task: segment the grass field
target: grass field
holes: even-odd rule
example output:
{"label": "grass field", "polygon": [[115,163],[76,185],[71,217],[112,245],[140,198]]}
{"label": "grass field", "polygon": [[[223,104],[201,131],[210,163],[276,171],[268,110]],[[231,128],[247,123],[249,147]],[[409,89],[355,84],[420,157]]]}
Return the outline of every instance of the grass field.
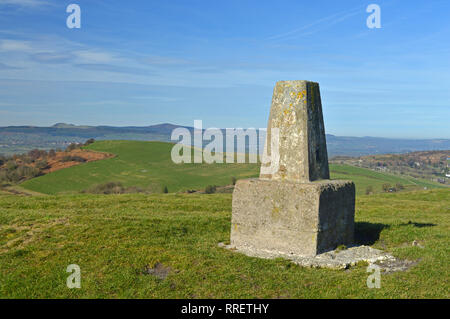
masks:
{"label": "grass field", "polygon": [[[121,182],[126,186],[136,186],[150,189],[154,192],[161,192],[164,186],[168,187],[169,192],[176,192],[191,189],[203,189],[208,185],[224,186],[231,183],[231,177],[242,178],[255,177],[259,175],[259,164],[173,164],[170,155],[173,144],[158,142],[128,141],[99,141],[87,147],[88,149],[116,154],[116,157],[94,162],[79,165],[61,170],[24,182],[20,186],[29,190],[46,194],[75,193],[106,182]],[[426,186],[430,188],[439,187],[439,185],[393,175],[375,172],[371,170],[344,165],[334,165],[330,166],[332,179],[351,179],[356,183],[357,194],[364,194],[367,186],[372,185],[375,192],[381,192],[382,183],[390,183],[393,187],[397,183],[416,188]]]}
{"label": "grass field", "polygon": [[356,186],[357,194],[364,194],[367,187],[372,186],[375,192],[381,192],[383,184],[387,183],[394,187],[397,183],[403,185],[406,190],[421,189],[425,187],[429,189],[432,188],[441,188],[445,187],[433,182],[406,176],[395,175],[387,173],[382,173],[367,169],[348,165],[330,164],[330,174],[332,179],[346,179],[353,180]]}
{"label": "grass field", "polygon": [[54,172],[25,182],[21,186],[27,189],[47,194],[54,194],[62,192],[79,192],[97,184],[113,181],[122,183],[126,186],[135,186],[148,188],[161,193],[164,186],[168,187],[169,192],[175,192],[190,189],[203,189],[208,185],[227,185],[231,183],[231,177],[242,178],[257,176],[259,168],[257,164],[174,164],[171,159],[171,151],[173,144],[161,142],[123,141],[99,141],[87,147],[89,149],[116,154],[116,157],[95,162],[83,164]]}
{"label": "grass field", "polygon": [[[356,237],[358,243],[371,245],[390,252],[398,258],[419,261],[407,271],[382,275],[380,289],[369,289],[366,285],[366,265],[359,265],[346,270],[336,270],[303,268],[284,260],[266,260],[254,258],[219,248],[216,244],[230,240],[231,194],[198,195],[194,194],[65,195],[32,197],[0,195],[0,298],[249,298],[449,298],[450,226],[450,190],[427,191],[358,196],[356,207]],[[81,289],[67,289],[66,284],[66,266],[77,263],[81,269]],[[158,263],[160,268],[168,273],[164,280],[147,272]],[[410,245],[416,239],[422,247]]]}

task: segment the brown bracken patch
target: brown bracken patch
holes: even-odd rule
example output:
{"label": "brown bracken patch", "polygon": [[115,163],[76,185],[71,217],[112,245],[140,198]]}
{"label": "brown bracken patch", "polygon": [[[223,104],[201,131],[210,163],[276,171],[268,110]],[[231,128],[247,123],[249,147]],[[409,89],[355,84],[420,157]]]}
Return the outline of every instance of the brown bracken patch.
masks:
{"label": "brown bracken patch", "polygon": [[64,162],[62,158],[69,156],[77,156],[83,158],[88,162],[90,162],[104,159],[114,157],[114,155],[112,154],[101,152],[92,151],[92,150],[77,149],[67,152],[57,152],[55,157],[53,158],[48,157],[47,160],[48,164],[48,168],[44,169],[43,172],[45,174],[59,170],[65,168],[81,164],[80,162],[72,161]]}

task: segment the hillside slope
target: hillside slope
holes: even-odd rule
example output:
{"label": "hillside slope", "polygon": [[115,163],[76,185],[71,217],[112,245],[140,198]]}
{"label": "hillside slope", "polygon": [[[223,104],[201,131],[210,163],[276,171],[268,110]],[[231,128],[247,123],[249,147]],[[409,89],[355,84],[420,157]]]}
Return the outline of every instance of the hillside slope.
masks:
{"label": "hillside slope", "polygon": [[430,188],[444,188],[447,186],[443,186],[437,183],[421,179],[417,179],[412,177],[379,172],[364,168],[357,167],[349,165],[334,164],[330,164],[330,173],[332,179],[349,179],[354,181],[357,190],[357,194],[363,194],[369,186],[373,187],[375,193],[381,192],[383,184],[388,184],[394,187],[398,184],[401,184],[407,190]]}
{"label": "hillside slope", "polygon": [[161,192],[164,186],[168,187],[169,192],[181,191],[191,189],[203,189],[208,185],[226,185],[231,183],[231,177],[243,178],[258,176],[258,164],[174,164],[170,158],[173,144],[160,142],[126,141],[99,141],[87,147],[87,149],[106,152],[116,154],[116,157],[94,162],[83,164],[58,171],[27,181],[20,185],[24,188],[47,194],[54,194],[62,192],[79,192],[97,184],[109,182],[121,182],[126,186],[136,186],[150,189],[155,192]]}
{"label": "hillside slope", "polygon": [[[161,142],[123,141],[99,141],[88,146],[87,149],[115,154],[116,157],[79,165],[50,173],[27,181],[21,184],[23,188],[46,194],[54,194],[68,192],[79,192],[96,185],[108,182],[121,182],[126,186],[135,186],[149,189],[154,192],[161,192],[164,186],[168,187],[169,192],[184,191],[190,189],[203,189],[208,185],[227,185],[231,183],[231,177],[242,178],[257,177],[259,173],[259,164],[176,164],[172,162],[170,155],[173,144]],[[381,187],[385,182],[394,186],[397,182],[408,188],[439,187],[439,185],[424,182],[350,166],[334,164],[330,166],[332,179],[349,179],[355,182],[358,194],[363,194],[367,186],[372,185],[375,192],[381,192]]]}

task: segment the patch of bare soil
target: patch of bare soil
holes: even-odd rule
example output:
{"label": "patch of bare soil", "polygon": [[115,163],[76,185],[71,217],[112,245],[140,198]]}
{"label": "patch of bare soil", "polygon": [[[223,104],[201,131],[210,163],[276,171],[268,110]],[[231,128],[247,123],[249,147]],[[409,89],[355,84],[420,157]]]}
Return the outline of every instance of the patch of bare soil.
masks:
{"label": "patch of bare soil", "polygon": [[149,265],[145,266],[141,273],[145,275],[151,275],[156,277],[160,279],[165,279],[169,274],[172,270],[171,268],[166,266],[161,263],[157,262],[153,267],[147,266]]}
{"label": "patch of bare soil", "polygon": [[389,259],[385,260],[377,261],[375,264],[379,266],[384,272],[384,274],[388,274],[399,271],[405,271],[419,263],[420,259],[414,261],[406,260],[393,259]]}
{"label": "patch of bare soil", "polygon": [[90,162],[104,159],[114,157],[114,155],[112,154],[87,150],[80,149],[76,149],[68,152],[57,152],[55,157],[46,159],[48,163],[48,167],[42,171],[46,174],[52,172],[69,167],[81,164],[80,162],[74,161],[64,161],[64,158],[68,156],[79,157],[83,158],[86,162]]}
{"label": "patch of bare soil", "polygon": [[9,195],[12,194],[10,195],[26,196],[30,196],[30,194],[24,193],[12,188],[10,188],[4,187],[6,188],[2,188],[2,191]]}
{"label": "patch of bare soil", "polygon": [[[215,193],[233,193],[234,187],[234,185],[227,185],[225,186],[217,186],[216,189]],[[183,193],[192,194],[203,194],[207,193],[203,190],[196,190],[192,189],[194,190],[188,190]]]}

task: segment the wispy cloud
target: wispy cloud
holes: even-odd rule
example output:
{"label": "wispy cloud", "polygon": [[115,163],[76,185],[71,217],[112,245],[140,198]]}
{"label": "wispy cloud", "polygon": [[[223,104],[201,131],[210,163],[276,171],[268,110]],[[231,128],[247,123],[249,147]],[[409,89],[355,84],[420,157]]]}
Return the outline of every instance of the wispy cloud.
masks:
{"label": "wispy cloud", "polygon": [[24,7],[36,7],[44,5],[48,5],[49,3],[45,1],[39,0],[0,0],[0,5],[14,5]]}
{"label": "wispy cloud", "polygon": [[323,18],[321,18],[313,22],[295,29],[288,31],[268,37],[267,40],[278,41],[283,41],[314,33],[324,28],[334,25],[360,13],[364,13],[364,7],[359,6],[349,10],[338,12]]}
{"label": "wispy cloud", "polygon": [[36,62],[43,63],[56,64],[67,63],[74,59],[74,55],[70,53],[66,52],[60,52],[62,53],[54,52],[44,52],[42,53],[38,53],[31,56],[32,60]]}
{"label": "wispy cloud", "polygon": [[0,62],[0,70],[16,70],[21,69],[21,68],[8,65]]}
{"label": "wispy cloud", "polygon": [[101,51],[95,50],[81,50],[79,51],[75,51],[74,54],[80,61],[80,63],[109,63],[113,62],[118,59],[112,54],[108,52]]}
{"label": "wispy cloud", "polygon": [[223,73],[224,71],[225,70],[215,67],[201,67],[203,68],[198,68],[190,69],[191,72],[205,74],[212,74]]}
{"label": "wispy cloud", "polygon": [[180,101],[181,99],[182,98],[177,98],[170,96],[133,96],[132,99],[137,100],[151,100],[149,101],[157,100],[167,102],[171,102]]}
{"label": "wispy cloud", "polygon": [[140,59],[141,63],[157,66],[173,66],[186,65],[190,65],[194,63],[185,59],[176,58],[165,56],[148,56]]}
{"label": "wispy cloud", "polygon": [[92,63],[90,64],[76,64],[73,66],[83,69],[91,71],[100,71],[109,72],[120,73],[138,75],[154,75],[154,72],[145,69],[137,68],[133,67],[121,66],[106,64],[96,64]]}
{"label": "wispy cloud", "polygon": [[0,52],[18,51],[21,52],[28,52],[32,51],[32,48],[28,41],[14,40],[4,39],[6,40],[0,40]]}

